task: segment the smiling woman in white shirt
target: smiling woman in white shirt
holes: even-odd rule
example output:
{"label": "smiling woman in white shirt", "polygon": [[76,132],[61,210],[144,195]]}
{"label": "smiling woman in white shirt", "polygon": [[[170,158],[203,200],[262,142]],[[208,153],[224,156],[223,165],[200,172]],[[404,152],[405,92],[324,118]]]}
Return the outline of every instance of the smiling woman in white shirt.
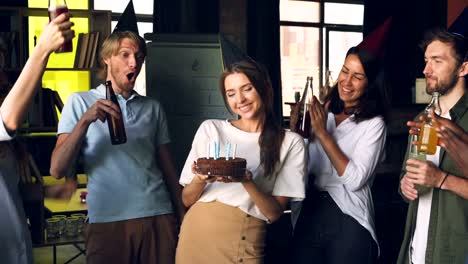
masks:
{"label": "smiling woman in white shirt", "polygon": [[311,122],[311,134],[309,140],[309,161],[308,165],[309,179],[309,187],[294,230],[293,263],[363,263],[374,263],[378,254],[378,246],[374,222],[374,212],[371,191],[376,165],[383,159],[386,131],[384,119],[386,111],[387,99],[378,78],[379,65],[378,60],[363,48],[353,47],[348,52],[337,81],[324,105],[321,105],[315,97],[312,100],[309,111]]}

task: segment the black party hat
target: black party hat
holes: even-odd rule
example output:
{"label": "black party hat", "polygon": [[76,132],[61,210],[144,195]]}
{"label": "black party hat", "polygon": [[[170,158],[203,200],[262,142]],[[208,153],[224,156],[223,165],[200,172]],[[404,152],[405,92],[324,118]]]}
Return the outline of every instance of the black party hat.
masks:
{"label": "black party hat", "polygon": [[468,7],[465,7],[461,14],[459,15],[448,29],[448,31],[452,33],[453,34],[461,36],[465,38],[467,37],[468,29]]}
{"label": "black party hat", "polygon": [[234,63],[242,61],[249,61],[253,62],[253,59],[249,57],[246,53],[239,48],[227,38],[223,34],[219,34],[219,38],[221,46],[221,50],[223,62],[223,67],[225,68],[229,66]]}
{"label": "black party hat", "polygon": [[137,21],[135,12],[132,0],[130,0],[127,6],[119,19],[118,23],[117,24],[113,31],[113,32],[130,31],[134,32],[139,35],[139,33],[137,25]]}

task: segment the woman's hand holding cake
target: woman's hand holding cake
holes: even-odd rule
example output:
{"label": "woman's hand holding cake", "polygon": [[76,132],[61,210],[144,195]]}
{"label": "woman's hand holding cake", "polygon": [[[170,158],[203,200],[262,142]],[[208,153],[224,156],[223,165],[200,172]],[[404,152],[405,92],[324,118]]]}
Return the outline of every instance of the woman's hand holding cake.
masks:
{"label": "woman's hand holding cake", "polygon": [[198,169],[197,165],[195,161],[194,162],[192,165],[192,173],[196,175],[195,176],[192,182],[198,184],[198,183],[201,184],[211,183],[215,181],[216,181],[216,177],[209,175],[205,175],[199,172],[199,167]]}
{"label": "woman's hand holding cake", "polygon": [[194,179],[195,183],[211,183],[216,181],[221,182],[229,183],[230,182],[243,182],[252,180],[252,173],[246,169],[246,160],[241,158],[229,159],[219,158],[221,159],[212,159],[200,158],[192,164],[192,173],[196,175]]}

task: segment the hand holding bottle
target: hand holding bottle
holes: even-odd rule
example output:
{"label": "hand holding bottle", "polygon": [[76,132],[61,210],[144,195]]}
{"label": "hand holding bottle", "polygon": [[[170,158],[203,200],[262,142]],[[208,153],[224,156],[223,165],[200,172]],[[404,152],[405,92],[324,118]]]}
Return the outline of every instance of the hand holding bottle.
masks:
{"label": "hand holding bottle", "polygon": [[120,118],[121,117],[120,112],[120,108],[111,101],[106,99],[100,99],[93,104],[83,115],[81,119],[81,121],[85,123],[84,124],[88,125],[96,121],[96,120],[100,120],[101,122],[105,122],[106,120],[106,114],[109,114],[116,118]]}
{"label": "hand holding bottle", "polygon": [[293,108],[290,115],[290,130],[294,132],[297,132],[298,130],[298,123],[300,120],[299,115],[300,117],[300,105],[297,101]]}
{"label": "hand holding bottle", "polygon": [[[422,153],[419,152],[419,135],[414,133],[411,137],[410,147],[410,151],[408,155],[408,161],[412,159],[422,161],[426,161],[426,154]],[[414,187],[417,191],[419,196],[426,193],[429,192],[430,188],[423,185],[418,184],[414,184]],[[408,166],[412,166],[411,165],[412,162],[406,162],[407,167]]]}
{"label": "hand holding bottle", "polygon": [[410,180],[409,179],[406,175],[400,180],[400,190],[404,197],[410,201],[412,201],[418,198],[418,192],[415,188],[415,187],[414,183]]}
{"label": "hand holding bottle", "polygon": [[437,149],[438,139],[436,129],[436,124],[433,124],[432,119],[433,113],[441,114],[441,110],[439,102],[439,96],[440,96],[438,92],[433,92],[431,101],[419,117],[420,122],[414,121],[408,121],[406,125],[410,127],[409,133],[412,135],[419,135],[418,151],[425,154],[431,155],[435,154]]}
{"label": "hand holding bottle", "polygon": [[290,121],[290,127],[291,131],[295,132],[301,135],[305,138],[308,138],[310,135],[310,118],[308,114],[307,96],[309,89],[313,94],[313,85],[312,87],[313,79],[310,75],[306,78],[306,82],[302,97],[300,100],[296,100],[296,103],[291,114]]}
{"label": "hand holding bottle", "polygon": [[432,98],[430,104],[426,108],[424,112],[426,119],[423,123],[421,127],[419,136],[420,142],[419,147],[419,151],[427,154],[432,155],[436,153],[437,149],[437,143],[438,139],[435,124],[433,124],[431,115],[429,113],[431,110],[440,115],[441,111],[439,102],[439,98],[440,94],[437,92],[432,92]]}
{"label": "hand holding bottle", "polygon": [[69,21],[69,14],[62,14],[51,21],[44,29],[41,34],[37,43],[36,48],[43,50],[45,54],[49,54],[56,50],[66,42],[71,41],[75,36],[75,32],[70,28],[75,24]]}
{"label": "hand holding bottle", "polygon": [[[49,18],[51,22],[57,17],[61,15],[62,14],[66,14],[66,18],[65,22],[69,22],[69,11],[65,0],[49,0],[49,5],[48,9],[49,13]],[[56,53],[65,52],[72,52],[73,48],[71,39],[66,39],[55,51]]]}
{"label": "hand holding bottle", "polygon": [[106,118],[108,125],[110,136],[111,141],[112,145],[116,145],[126,143],[127,139],[123,119],[121,115],[121,110],[116,96],[114,91],[112,87],[112,82],[107,80],[105,84],[106,86],[106,99],[111,101],[118,107],[119,111],[119,116],[118,118],[106,112]]}
{"label": "hand holding bottle", "polygon": [[468,178],[468,132],[464,131],[462,128],[452,121],[448,119],[443,118],[433,113],[432,112],[434,123],[438,124],[437,125],[437,131],[439,138],[439,145],[444,148],[455,161],[464,176]]}
{"label": "hand holding bottle", "polygon": [[421,127],[426,119],[426,117],[425,115],[421,115],[419,118],[420,121],[407,121],[407,125],[409,128],[409,134],[412,135],[418,135],[419,137]]}
{"label": "hand holding bottle", "polygon": [[[435,113],[431,110],[429,113],[433,120],[436,125],[436,131],[438,131],[441,136],[440,139],[440,145],[444,147],[448,145],[453,145],[454,142],[448,142],[453,140],[451,139],[456,139],[460,143],[464,144],[468,144],[468,133],[462,128],[451,120],[441,117]],[[449,134],[454,137],[448,137]]]}
{"label": "hand holding bottle", "polygon": [[430,161],[423,161],[415,159],[410,159],[406,161],[406,165],[405,169],[407,171],[405,175],[412,183],[416,185],[420,185],[431,188],[434,187],[439,187],[443,180],[446,174],[444,171],[442,171]]}
{"label": "hand holding bottle", "polygon": [[313,96],[311,101],[310,104],[309,110],[309,114],[311,121],[311,125],[314,129],[314,134],[320,139],[323,134],[328,132],[327,131],[327,127],[328,109],[330,102],[326,102],[326,103],[322,105],[316,97],[317,96]]}

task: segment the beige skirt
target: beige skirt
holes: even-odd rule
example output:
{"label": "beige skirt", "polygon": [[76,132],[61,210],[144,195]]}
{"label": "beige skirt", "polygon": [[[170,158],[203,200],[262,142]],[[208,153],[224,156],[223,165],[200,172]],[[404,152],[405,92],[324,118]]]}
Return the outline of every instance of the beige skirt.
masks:
{"label": "beige skirt", "polygon": [[265,221],[256,218],[249,215],[237,208],[218,202],[196,202],[189,210],[185,216],[180,231],[176,254],[176,264],[237,263],[263,263],[265,242],[266,226]]}

